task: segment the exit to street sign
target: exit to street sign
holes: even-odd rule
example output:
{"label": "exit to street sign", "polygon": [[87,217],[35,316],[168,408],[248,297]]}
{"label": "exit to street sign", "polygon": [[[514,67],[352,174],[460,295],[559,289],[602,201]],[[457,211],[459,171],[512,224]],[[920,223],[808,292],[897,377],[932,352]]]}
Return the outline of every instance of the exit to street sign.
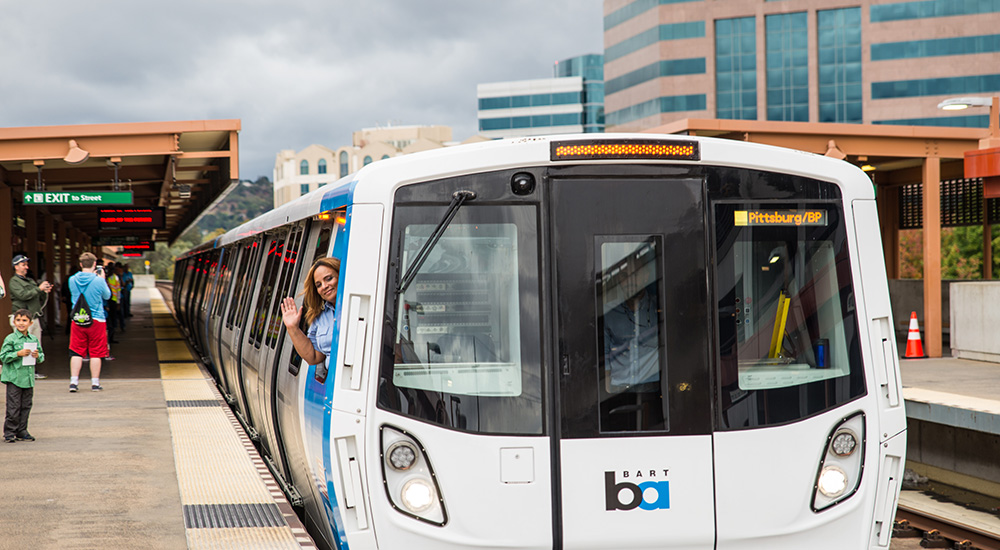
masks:
{"label": "exit to street sign", "polygon": [[122,204],[129,205],[133,204],[133,198],[132,191],[114,191],[110,192],[88,191],[56,192],[24,191],[23,204],[28,205],[76,205],[99,204]]}

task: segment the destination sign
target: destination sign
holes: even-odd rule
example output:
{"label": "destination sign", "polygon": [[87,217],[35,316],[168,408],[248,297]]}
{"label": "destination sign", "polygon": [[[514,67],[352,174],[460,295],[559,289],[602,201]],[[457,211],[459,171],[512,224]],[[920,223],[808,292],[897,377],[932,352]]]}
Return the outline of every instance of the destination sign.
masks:
{"label": "destination sign", "polygon": [[23,204],[28,205],[62,205],[73,206],[95,204],[120,204],[129,205],[133,204],[133,191],[112,191],[108,192],[96,191],[51,192],[47,191],[24,191]]}
{"label": "destination sign", "polygon": [[735,211],[734,225],[739,226],[827,226],[827,214],[826,210],[746,210],[744,211]]}
{"label": "destination sign", "polygon": [[99,215],[98,226],[100,230],[111,229],[165,229],[165,209],[161,207],[146,208],[99,209]]}

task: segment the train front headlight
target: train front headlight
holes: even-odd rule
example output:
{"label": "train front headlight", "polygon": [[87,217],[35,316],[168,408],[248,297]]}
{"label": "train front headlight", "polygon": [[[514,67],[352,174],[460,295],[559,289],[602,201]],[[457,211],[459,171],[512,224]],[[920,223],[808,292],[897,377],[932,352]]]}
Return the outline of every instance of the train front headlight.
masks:
{"label": "train front headlight", "polygon": [[860,487],[864,463],[865,417],[864,412],[858,412],[842,419],[831,431],[826,441],[813,489],[812,511],[819,512],[851,497]]}
{"label": "train front headlight", "polygon": [[413,435],[402,429],[383,424],[380,428],[381,458],[383,483],[389,502],[396,511],[419,520],[436,525],[444,525],[447,521],[447,515],[442,494],[430,462],[427,451]]}
{"label": "train front headlight", "polygon": [[834,498],[843,494],[846,490],[849,482],[847,474],[838,466],[825,466],[820,474],[817,486],[820,493],[829,498]]}
{"label": "train front headlight", "polygon": [[415,478],[407,481],[403,486],[401,490],[400,497],[405,507],[414,513],[423,512],[431,507],[436,499],[436,492],[432,486],[421,478]]}

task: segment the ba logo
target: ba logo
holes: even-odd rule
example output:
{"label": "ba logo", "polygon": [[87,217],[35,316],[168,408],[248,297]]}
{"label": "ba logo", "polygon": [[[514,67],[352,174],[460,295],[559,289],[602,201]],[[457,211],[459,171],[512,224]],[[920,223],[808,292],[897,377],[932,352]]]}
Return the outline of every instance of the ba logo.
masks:
{"label": "ba logo", "polygon": [[[670,509],[669,481],[647,481],[637,484],[625,481],[616,484],[615,477],[615,472],[605,472],[606,510],[610,511],[617,510],[632,510],[636,508],[647,510]],[[621,499],[625,496],[625,502]]]}

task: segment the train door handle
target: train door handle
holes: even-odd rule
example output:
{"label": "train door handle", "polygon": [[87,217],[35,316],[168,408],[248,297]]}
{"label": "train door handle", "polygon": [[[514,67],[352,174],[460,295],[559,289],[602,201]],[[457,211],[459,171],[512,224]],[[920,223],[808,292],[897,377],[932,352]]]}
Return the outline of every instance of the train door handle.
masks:
{"label": "train door handle", "polygon": [[368,296],[351,295],[349,300],[348,317],[348,324],[344,360],[345,367],[350,367],[349,388],[356,391],[361,388],[364,346],[367,330],[366,315],[368,303]]}
{"label": "train door handle", "polygon": [[876,368],[876,377],[879,384],[885,388],[884,394],[890,408],[896,407],[900,405],[898,390],[898,382],[896,378],[896,358],[895,339],[889,317],[878,317],[871,321],[873,343],[872,350],[876,362],[881,363],[880,368]]}
{"label": "train door handle", "polygon": [[355,510],[359,529],[367,528],[366,508],[363,493],[361,472],[360,465],[355,452],[351,452],[351,447],[356,447],[353,436],[346,438],[340,438],[336,440],[341,478],[344,489],[344,508]]}

